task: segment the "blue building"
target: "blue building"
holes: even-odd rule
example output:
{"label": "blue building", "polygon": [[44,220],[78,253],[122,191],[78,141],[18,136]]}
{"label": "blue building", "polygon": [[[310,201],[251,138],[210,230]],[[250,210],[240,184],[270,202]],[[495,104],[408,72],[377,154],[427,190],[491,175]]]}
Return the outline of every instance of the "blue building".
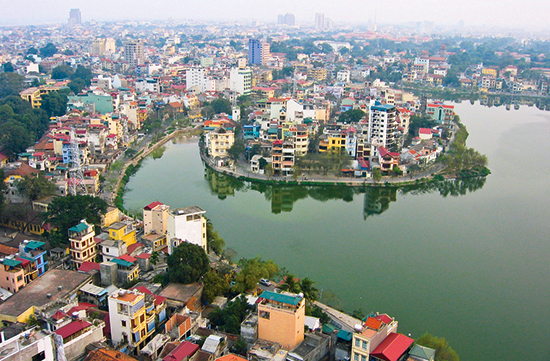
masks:
{"label": "blue building", "polygon": [[248,60],[249,64],[261,64],[262,60],[262,46],[260,40],[256,39],[249,39]]}
{"label": "blue building", "polygon": [[36,265],[37,273],[37,277],[41,276],[46,270],[46,266],[48,263],[45,258],[47,252],[45,248],[45,242],[35,241],[28,241],[26,240],[19,244],[19,249],[21,256],[21,258],[26,259],[32,262]]}

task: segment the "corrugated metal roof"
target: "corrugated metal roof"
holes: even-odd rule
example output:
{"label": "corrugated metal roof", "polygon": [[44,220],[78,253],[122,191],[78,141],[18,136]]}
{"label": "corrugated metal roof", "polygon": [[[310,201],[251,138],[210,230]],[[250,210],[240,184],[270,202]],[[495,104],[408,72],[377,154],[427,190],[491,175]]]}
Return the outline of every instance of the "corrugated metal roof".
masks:
{"label": "corrugated metal roof", "polygon": [[299,296],[294,296],[283,294],[276,293],[269,291],[264,291],[260,296],[260,297],[265,299],[288,304],[294,305],[298,305],[303,298]]}

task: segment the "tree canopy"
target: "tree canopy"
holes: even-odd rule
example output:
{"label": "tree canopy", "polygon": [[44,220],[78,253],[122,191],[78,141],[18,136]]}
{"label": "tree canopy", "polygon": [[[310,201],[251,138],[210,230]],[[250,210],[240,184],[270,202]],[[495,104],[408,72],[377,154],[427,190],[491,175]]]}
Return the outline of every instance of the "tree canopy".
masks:
{"label": "tree canopy", "polygon": [[240,334],[240,326],[242,322],[247,315],[250,308],[245,297],[243,295],[228,304],[226,308],[222,309],[217,309],[213,311],[207,316],[209,319],[212,325],[216,326],[221,331],[234,334]]}
{"label": "tree canopy", "polygon": [[43,95],[42,94],[41,107],[47,113],[48,117],[65,115],[67,110],[68,97],[65,91],[54,91]]}
{"label": "tree canopy", "polygon": [[106,201],[98,197],[87,195],[71,195],[64,197],[57,197],[53,199],[46,214],[49,218],[50,223],[57,229],[51,236],[56,241],[63,243],[67,241],[68,233],[68,229],[79,224],[81,220],[85,219],[89,223],[96,225],[100,225],[102,216],[106,213],[108,205]]}
{"label": "tree canopy", "polygon": [[352,109],[341,113],[338,119],[338,122],[356,123],[358,122],[366,116],[365,112],[360,109]]}
{"label": "tree canopy", "polygon": [[214,110],[215,114],[224,113],[229,114],[229,116],[232,112],[231,103],[226,99],[220,98],[211,102],[210,104]]}
{"label": "tree canopy", "polygon": [[49,43],[44,46],[45,47],[40,48],[40,55],[42,58],[46,58],[51,57],[55,54],[56,54],[58,50],[57,49],[53,43]]}
{"label": "tree canopy", "polygon": [[74,72],[74,71],[71,66],[64,64],[62,64],[52,69],[51,76],[52,79],[60,80],[64,79],[68,79]]}
{"label": "tree canopy", "polygon": [[175,248],[172,254],[168,256],[167,262],[168,268],[168,274],[171,282],[187,284],[196,282],[205,274],[210,270],[208,258],[203,248],[197,245],[188,242],[184,242]]}
{"label": "tree canopy", "polygon": [[434,349],[435,349],[435,361],[459,361],[458,355],[449,345],[445,338],[441,337],[434,336],[428,333],[424,333],[420,338],[415,341],[416,344]]}
{"label": "tree canopy", "polygon": [[18,74],[11,72],[0,73],[0,98],[3,98],[7,96],[14,95],[19,96],[20,92],[24,89],[24,82],[25,78]]}
{"label": "tree canopy", "polygon": [[258,256],[257,258],[246,260],[241,270],[237,275],[235,280],[236,284],[234,290],[239,293],[255,288],[261,278],[271,278],[278,272],[279,268],[272,260],[266,261],[261,260]]}
{"label": "tree canopy", "polygon": [[40,172],[35,176],[25,176],[22,180],[18,181],[17,187],[22,194],[31,202],[45,197],[51,195],[55,194],[56,187],[54,183],[50,179],[46,178],[44,173]]}

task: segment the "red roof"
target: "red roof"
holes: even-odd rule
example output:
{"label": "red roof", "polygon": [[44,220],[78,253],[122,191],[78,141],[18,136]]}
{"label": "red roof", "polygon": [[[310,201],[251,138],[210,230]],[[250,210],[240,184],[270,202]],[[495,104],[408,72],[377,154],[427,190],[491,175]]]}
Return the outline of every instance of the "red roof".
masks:
{"label": "red roof", "polygon": [[163,203],[156,201],[157,202],[153,202],[148,205],[144,207],[144,209],[149,210],[151,210],[155,208],[160,205],[163,205]]}
{"label": "red roof", "polygon": [[68,312],[69,315],[71,315],[75,312],[82,311],[80,310],[97,309],[98,307],[99,306],[89,303],[83,302],[79,302],[77,306],[72,307]]}
{"label": "red roof", "polygon": [[136,256],[136,258],[143,259],[148,259],[152,256],[150,255],[152,254],[144,252]]}
{"label": "red roof", "polygon": [[137,242],[127,247],[127,254],[130,255],[138,248],[144,246],[144,244]]}
{"label": "red roof", "polygon": [[199,345],[186,341],[184,341],[179,345],[167,356],[162,361],[180,361],[186,358],[191,356],[199,349]]}
{"label": "red roof", "polygon": [[21,263],[22,261],[22,266],[25,267],[31,263],[32,262],[27,259],[21,258],[20,257],[16,257],[16,260],[20,261]]}
{"label": "red roof", "polygon": [[381,321],[386,324],[390,324],[393,320],[386,314],[380,314],[382,315],[377,315],[375,318]]}
{"label": "red roof", "polygon": [[74,321],[69,324],[54,331],[56,334],[60,335],[64,339],[92,325],[88,322],[83,320],[76,320],[78,321]]}
{"label": "red roof", "polygon": [[53,315],[52,314],[52,318],[57,321],[66,317],[68,317],[69,316],[65,313],[59,310]]}
{"label": "red roof", "polygon": [[430,128],[419,128],[419,134],[432,134],[432,129]]}
{"label": "red roof", "polygon": [[135,263],[137,259],[127,254],[125,254],[118,257],[117,258],[131,263]]}
{"label": "red roof", "polygon": [[398,361],[400,357],[404,354],[414,341],[413,339],[408,337],[401,334],[391,332],[380,344],[379,344],[371,354],[372,356],[385,361]]}
{"label": "red roof", "polygon": [[79,268],[78,271],[85,272],[89,272],[93,270],[100,270],[100,264],[95,262],[83,262]]}

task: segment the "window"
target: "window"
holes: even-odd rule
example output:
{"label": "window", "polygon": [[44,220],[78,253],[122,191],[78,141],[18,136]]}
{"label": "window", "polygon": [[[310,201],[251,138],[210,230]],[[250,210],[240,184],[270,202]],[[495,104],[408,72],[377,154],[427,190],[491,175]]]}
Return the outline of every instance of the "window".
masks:
{"label": "window", "polygon": [[361,341],[359,339],[355,339],[355,345],[356,347],[360,347]]}
{"label": "window", "polygon": [[122,319],[121,324],[122,327],[126,327],[126,323],[127,324],[125,320],[123,320]]}
{"label": "window", "polygon": [[269,319],[270,319],[270,312],[266,311],[260,311],[259,316],[260,318]]}
{"label": "window", "polygon": [[187,221],[192,221],[193,220],[193,216],[192,215],[188,215],[187,217]]}
{"label": "window", "polygon": [[363,341],[362,346],[362,348],[366,350],[368,345],[368,342],[367,341]]}
{"label": "window", "polygon": [[47,359],[45,357],[45,351],[41,351],[41,352],[37,354],[32,357],[32,361],[38,361]]}
{"label": "window", "polygon": [[22,280],[22,276],[20,274],[17,278],[17,281],[21,281]]}
{"label": "window", "polygon": [[366,357],[367,356],[361,355],[361,361],[366,361]]}
{"label": "window", "polygon": [[354,361],[359,361],[359,354],[355,353],[354,354]]}

